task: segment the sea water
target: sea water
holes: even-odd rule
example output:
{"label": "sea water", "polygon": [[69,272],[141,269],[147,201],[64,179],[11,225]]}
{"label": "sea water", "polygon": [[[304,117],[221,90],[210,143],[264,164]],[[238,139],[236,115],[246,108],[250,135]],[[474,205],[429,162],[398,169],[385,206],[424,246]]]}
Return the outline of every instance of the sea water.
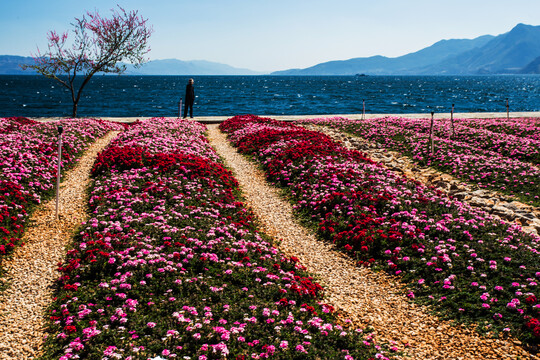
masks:
{"label": "sea water", "polygon": [[[350,114],[362,112],[364,101],[366,113],[412,113],[449,112],[453,103],[457,112],[506,112],[506,99],[508,99],[510,111],[540,111],[540,76],[530,75],[493,76],[191,76],[195,81],[195,93],[194,116],[229,116],[240,114],[281,115],[320,114]],[[78,109],[78,116],[97,117],[123,117],[178,116],[178,102],[184,97],[185,89],[189,76],[153,76],[95,75],[83,90]],[[38,117],[71,116],[72,102],[69,90],[56,81],[35,75],[1,75],[0,80],[0,117],[15,116]]]}

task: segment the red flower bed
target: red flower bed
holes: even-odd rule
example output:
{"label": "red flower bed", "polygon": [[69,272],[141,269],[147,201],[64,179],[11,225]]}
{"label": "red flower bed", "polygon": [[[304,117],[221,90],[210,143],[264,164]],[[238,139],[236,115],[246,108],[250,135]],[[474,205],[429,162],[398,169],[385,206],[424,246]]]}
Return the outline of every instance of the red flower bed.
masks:
{"label": "red flower bed", "polygon": [[237,186],[237,181],[229,173],[215,167],[215,163],[206,158],[190,154],[180,153],[150,153],[145,148],[126,146],[111,146],[98,155],[91,173],[94,177],[109,173],[113,170],[122,171],[147,167],[162,171],[171,171],[178,169],[189,170],[192,177],[207,177],[211,179],[217,178],[223,184],[229,187],[233,187]]}
{"label": "red flower bed", "polygon": [[540,306],[537,300],[539,279],[538,258],[540,251],[540,237],[523,232],[518,225],[501,222],[486,213],[378,165],[359,152],[347,150],[317,133],[273,121],[266,125],[264,119],[254,118],[252,123],[244,118],[233,118],[223,123],[219,128],[228,132],[230,141],[241,151],[253,157],[263,165],[270,181],[287,189],[295,209],[315,226],[322,237],[329,240],[364,266],[376,266],[400,277],[412,289],[406,296],[431,305],[458,320],[480,324],[479,329],[504,334],[510,332],[531,346],[538,346]]}

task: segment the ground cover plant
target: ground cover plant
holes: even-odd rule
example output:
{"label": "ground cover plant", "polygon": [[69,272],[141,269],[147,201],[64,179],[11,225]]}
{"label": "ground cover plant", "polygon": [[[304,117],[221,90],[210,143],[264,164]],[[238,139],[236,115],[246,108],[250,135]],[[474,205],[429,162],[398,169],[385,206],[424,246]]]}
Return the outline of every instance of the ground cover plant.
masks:
{"label": "ground cover plant", "polygon": [[[438,119],[434,121],[433,132],[437,138],[450,138],[455,141],[468,144],[474,148],[495,152],[509,158],[531,163],[537,165],[540,163],[540,141],[529,137],[540,134],[540,128],[535,126],[533,127],[536,131],[528,130],[532,128],[527,122],[519,123],[514,123],[515,133],[528,134],[527,136],[519,135],[513,133],[501,132],[496,131],[498,127],[493,124],[493,120],[478,124],[481,119],[456,120],[453,128],[450,119]],[[389,117],[384,120],[385,126],[389,125],[399,127],[403,129],[412,130],[415,134],[429,135],[430,124],[430,120],[426,119],[410,118]],[[521,127],[522,131],[518,130]]]}
{"label": "ground cover plant", "polygon": [[492,118],[490,119],[455,119],[456,122],[473,128],[491,130],[489,131],[497,132],[528,138],[535,140],[540,140],[540,119],[536,118],[512,118],[508,119],[504,118]]}
{"label": "ground cover plant", "polygon": [[525,203],[540,207],[540,168],[538,167],[540,144],[538,140],[529,139],[483,130],[477,130],[463,126],[456,126],[456,135],[452,140],[449,122],[442,123],[433,137],[435,152],[430,152],[429,129],[429,120],[423,119],[390,118],[353,121],[341,118],[333,119],[316,119],[308,120],[309,123],[331,126],[338,129],[380,144],[382,147],[397,151],[409,157],[418,164],[435,168],[481,188],[490,189],[514,196]]}
{"label": "ground cover plant", "polygon": [[92,172],[95,179],[89,201],[91,216],[78,234],[65,262],[58,267],[61,272],[54,302],[49,311],[50,335],[46,342],[44,359],[245,359],[249,358],[306,359],[358,359],[385,358],[373,343],[370,335],[352,329],[345,320],[337,323],[331,306],[324,304],[322,287],[305,271],[296,258],[286,258],[257,229],[250,213],[239,200],[236,180],[219,162],[218,157],[204,136],[205,126],[192,121],[168,119],[152,119],[138,123],[120,135],[98,157]]}
{"label": "ground cover plant", "polygon": [[240,116],[225,121],[220,126],[239,151],[252,157],[262,165],[270,181],[285,188],[299,214],[311,221],[321,237],[328,240],[357,260],[360,266],[374,266],[402,278],[409,286],[408,297],[431,305],[444,316],[461,321],[478,323],[478,330],[489,331],[495,336],[510,333],[527,343],[533,352],[540,340],[540,305],[538,299],[540,237],[522,232],[518,225],[505,223],[422,184],[399,175],[381,166],[357,151],[347,150],[323,134],[285,123],[270,121],[253,116]]}
{"label": "ground cover plant", "polygon": [[112,129],[123,129],[122,125],[96,120],[63,120],[56,122],[38,122],[21,117],[0,119],[0,262],[6,254],[11,253],[16,246],[21,244],[21,240],[28,215],[36,205],[53,194],[56,178],[58,157],[57,126],[63,125],[62,169],[68,169],[74,165],[78,158],[91,143]]}

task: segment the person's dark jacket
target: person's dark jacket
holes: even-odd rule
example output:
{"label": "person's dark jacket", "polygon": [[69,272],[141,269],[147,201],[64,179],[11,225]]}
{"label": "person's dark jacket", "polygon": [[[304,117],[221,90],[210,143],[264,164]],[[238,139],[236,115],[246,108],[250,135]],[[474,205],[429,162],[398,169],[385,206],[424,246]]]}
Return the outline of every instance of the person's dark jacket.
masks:
{"label": "person's dark jacket", "polygon": [[189,82],[186,87],[186,93],[185,98],[186,104],[193,105],[195,98],[194,89],[193,84],[189,84]]}

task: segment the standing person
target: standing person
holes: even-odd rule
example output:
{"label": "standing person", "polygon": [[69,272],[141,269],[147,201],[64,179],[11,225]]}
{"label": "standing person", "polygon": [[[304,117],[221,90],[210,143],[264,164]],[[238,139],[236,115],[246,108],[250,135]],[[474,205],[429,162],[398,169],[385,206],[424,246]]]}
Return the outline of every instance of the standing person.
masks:
{"label": "standing person", "polygon": [[193,85],[194,81],[191,77],[191,80],[190,78],[186,87],[185,101],[184,112],[184,118],[187,118],[188,107],[189,108],[190,118],[193,118],[193,106],[195,97]]}

